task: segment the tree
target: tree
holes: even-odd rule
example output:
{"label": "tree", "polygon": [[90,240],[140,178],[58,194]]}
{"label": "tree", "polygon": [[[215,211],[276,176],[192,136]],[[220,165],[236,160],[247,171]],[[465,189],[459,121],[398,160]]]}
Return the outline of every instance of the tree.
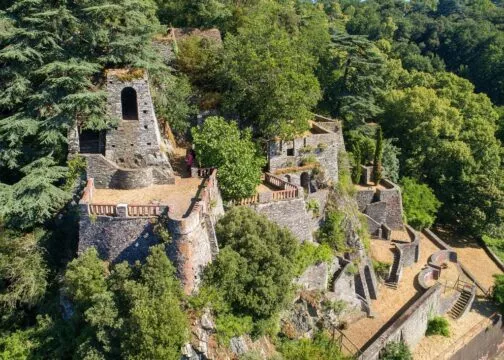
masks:
{"label": "tree", "polygon": [[225,84],[224,99],[224,106],[229,114],[238,114],[242,124],[251,125],[255,133],[267,138],[278,136],[289,138],[308,129],[308,121],[312,116],[311,111],[320,98],[320,88],[314,73],[316,63],[315,59],[305,46],[300,46],[304,42],[298,42],[298,37],[289,33],[287,29],[279,25],[274,15],[279,12],[280,5],[268,2],[259,7],[243,20],[243,25],[238,30],[236,35],[228,35],[225,40],[224,63]]}
{"label": "tree", "polygon": [[179,359],[181,346],[186,342],[188,336],[186,316],[181,307],[182,289],[175,277],[175,269],[166,256],[164,245],[158,245],[151,248],[145,264],[137,264],[133,272],[127,263],[116,265],[110,273],[105,263],[99,259],[95,249],[91,248],[69,264],[65,277],[65,285],[66,293],[77,307],[73,319],[75,326],[73,330],[78,334],[75,345],[77,354],[83,358],[111,359],[116,358],[141,359]]}
{"label": "tree", "polygon": [[279,311],[287,300],[296,268],[295,261],[298,248],[298,242],[289,230],[281,228],[247,207],[234,207],[216,224],[216,234],[222,248],[216,260],[209,266],[206,280],[222,293],[226,301],[230,304],[234,314],[241,315],[250,315],[256,320],[268,318]]}
{"label": "tree", "polygon": [[317,233],[317,238],[320,243],[329,245],[340,253],[344,252],[347,248],[345,230],[343,224],[345,218],[345,214],[340,211],[335,210],[327,211],[326,217],[323,223]]}
{"label": "tree", "polygon": [[400,164],[399,157],[401,153],[401,149],[393,144],[393,139],[385,139],[383,146],[383,177],[389,179],[394,182],[398,182],[399,178],[399,172]]}
{"label": "tree", "polygon": [[46,292],[48,270],[43,258],[42,250],[37,243],[43,234],[40,230],[30,233],[21,235],[0,229],[0,312],[3,316],[11,314],[18,306],[23,305],[29,307],[33,307],[42,297]]}
{"label": "tree", "polygon": [[429,228],[435,222],[437,211],[441,205],[441,203],[435,196],[432,190],[427,185],[418,183],[413,179],[405,177],[401,179],[402,197],[403,204],[407,221],[413,227],[418,229]]}
{"label": "tree", "polygon": [[374,158],[373,165],[373,179],[376,185],[379,183],[382,178],[382,169],[383,147],[383,139],[382,130],[379,126],[376,132],[376,142]]}
{"label": "tree", "polygon": [[220,188],[225,199],[235,199],[250,196],[255,193],[255,188],[259,185],[262,171],[265,161],[259,154],[258,150],[252,141],[250,131],[244,131],[240,132],[235,122],[226,122],[222,117],[210,117],[205,120],[203,125],[197,128],[192,128],[193,143],[195,147],[197,160],[203,167],[214,167],[218,169],[217,174]]}
{"label": "tree", "polygon": [[357,143],[353,145],[352,150],[353,160],[352,177],[352,181],[357,184],[360,183],[362,174],[362,167],[361,169],[362,161],[362,155],[360,147],[361,146]]}
{"label": "tree", "polygon": [[332,75],[324,79],[323,85],[325,89],[324,96],[324,106],[335,116],[341,117],[346,120],[350,128],[354,128],[362,124],[367,120],[372,119],[383,111],[377,101],[384,82],[383,76],[384,70],[384,57],[376,46],[364,36],[338,34],[333,36],[331,49],[329,57],[324,65],[325,71]]}

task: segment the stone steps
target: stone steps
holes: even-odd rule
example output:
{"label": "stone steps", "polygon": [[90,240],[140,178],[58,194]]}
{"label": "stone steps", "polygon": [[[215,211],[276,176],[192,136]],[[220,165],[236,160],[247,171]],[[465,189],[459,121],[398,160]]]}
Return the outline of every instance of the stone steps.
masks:
{"label": "stone steps", "polygon": [[394,289],[398,289],[397,288],[398,283],[396,275],[399,265],[400,261],[400,255],[398,251],[394,251],[394,259],[389,278],[386,280],[385,285],[390,288]]}
{"label": "stone steps", "polygon": [[466,308],[471,297],[471,293],[467,292],[468,291],[463,290],[457,301],[450,310],[449,314],[451,318],[456,319],[460,318]]}

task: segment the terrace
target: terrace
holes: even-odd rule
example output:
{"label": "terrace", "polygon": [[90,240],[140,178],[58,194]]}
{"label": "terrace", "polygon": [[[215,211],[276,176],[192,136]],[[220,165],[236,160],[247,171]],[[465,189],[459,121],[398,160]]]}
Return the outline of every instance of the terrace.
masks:
{"label": "terrace", "polygon": [[90,215],[99,216],[147,217],[156,216],[161,215],[164,211],[168,211],[171,218],[176,219],[181,219],[187,217],[196,203],[204,195],[203,191],[208,180],[206,172],[199,177],[183,178],[176,176],[174,184],[158,185],[153,185],[144,188],[123,190],[119,189],[98,189],[94,188],[93,179],[89,179],[80,203],[82,211]]}

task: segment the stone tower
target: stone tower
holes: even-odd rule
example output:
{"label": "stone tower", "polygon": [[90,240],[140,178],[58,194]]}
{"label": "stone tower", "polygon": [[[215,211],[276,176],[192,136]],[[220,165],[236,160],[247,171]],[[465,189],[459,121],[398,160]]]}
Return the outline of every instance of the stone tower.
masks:
{"label": "stone tower", "polygon": [[88,159],[88,178],[94,178],[96,188],[111,188],[126,189],[146,187],[155,184],[169,184],[175,181],[170,163],[164,151],[166,145],[161,137],[150,92],[147,72],[142,69],[109,69],[106,73],[107,107],[108,115],[118,121],[116,127],[109,129],[104,132],[74,129],[69,134],[69,147],[70,153],[80,153]]}

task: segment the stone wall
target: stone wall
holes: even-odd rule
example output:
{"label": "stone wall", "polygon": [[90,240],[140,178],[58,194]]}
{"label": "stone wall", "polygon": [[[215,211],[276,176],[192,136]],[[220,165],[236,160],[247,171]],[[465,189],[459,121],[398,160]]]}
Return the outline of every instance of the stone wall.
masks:
{"label": "stone wall", "polygon": [[[340,149],[344,148],[344,144],[342,144],[341,130],[339,122],[333,121],[328,121],[322,124],[332,128],[328,129],[317,123],[312,123],[312,130],[310,134],[302,138],[297,138],[290,141],[277,140],[268,142],[268,150],[269,168],[271,172],[283,168],[300,166],[303,159],[307,156],[315,156],[321,165],[325,170],[327,179],[337,183],[338,179],[338,154]],[[307,151],[310,147],[311,151]]]}
{"label": "stone wall", "polygon": [[123,169],[100,154],[81,154],[87,161],[87,178],[93,178],[95,182],[95,188],[102,188],[130,189],[147,187],[156,184],[174,184],[175,178],[156,168],[150,167],[131,169]]}
{"label": "stone wall", "polygon": [[[222,201],[218,187],[215,169],[205,181],[205,187],[200,196],[200,200],[195,204],[187,217],[181,218],[174,218],[168,210],[166,224],[172,237],[171,241],[167,247],[167,253],[176,266],[178,276],[181,280],[185,292],[189,294],[197,290],[200,282],[203,269],[215,256],[218,252],[218,246],[214,230],[214,225],[218,218],[224,213]],[[160,241],[154,231],[154,224],[159,221],[156,216],[128,217],[127,212],[121,213],[117,209],[117,216],[97,216],[90,218],[88,205],[91,189],[83,197],[88,199],[81,201],[81,216],[79,224],[79,253],[90,247],[96,247],[102,259],[116,262],[127,260],[131,263],[137,260],[143,260],[148,254],[149,247]],[[115,206],[126,209],[127,205]]]}
{"label": "stone wall", "polygon": [[257,212],[266,216],[270,220],[282,227],[284,227],[292,231],[295,236],[301,241],[313,241],[313,237],[312,220],[311,215],[307,212],[305,200],[301,198],[283,201],[276,201],[263,204],[256,204],[251,207]]}
{"label": "stone wall", "polygon": [[407,267],[412,265],[417,262],[419,258],[420,248],[420,238],[418,232],[414,230],[411,226],[407,225],[406,229],[412,242],[403,244],[397,243],[396,246],[401,249],[402,259],[402,265]]}
{"label": "stone wall", "polygon": [[157,219],[147,218],[131,218],[100,216],[93,218],[82,214],[79,223],[79,238],[78,253],[80,254],[91,246],[96,248],[101,259],[110,261],[114,263],[126,260],[132,264],[137,260],[143,260],[148,255],[149,247],[160,241],[154,233],[154,225]]}
{"label": "stone wall", "polygon": [[359,211],[364,212],[365,209],[367,205],[372,203],[375,194],[375,190],[373,188],[369,188],[367,189],[359,189],[356,194],[356,198],[359,210]]}
{"label": "stone wall", "polygon": [[429,317],[438,313],[440,306],[440,301],[442,290],[441,284],[436,284],[424,293],[413,303],[392,323],[386,328],[383,331],[372,343],[368,344],[361,355],[358,359],[363,360],[374,360],[379,359],[380,351],[385,347],[387,343],[395,341],[402,341],[412,348],[421,340],[425,333]]}
{"label": "stone wall", "polygon": [[398,230],[402,229],[403,225],[402,217],[403,211],[402,204],[402,200],[400,188],[395,184],[388,180],[384,179],[380,182],[386,189],[377,189],[379,200],[387,203],[387,210],[386,223],[391,229]]}
{"label": "stone wall", "polygon": [[494,359],[501,354],[504,347],[504,327],[502,315],[498,314],[494,314],[490,319],[489,323],[485,322],[481,324],[475,324],[480,326],[480,332],[475,336],[466,344],[452,355],[451,353],[445,354],[452,360],[485,360]]}

